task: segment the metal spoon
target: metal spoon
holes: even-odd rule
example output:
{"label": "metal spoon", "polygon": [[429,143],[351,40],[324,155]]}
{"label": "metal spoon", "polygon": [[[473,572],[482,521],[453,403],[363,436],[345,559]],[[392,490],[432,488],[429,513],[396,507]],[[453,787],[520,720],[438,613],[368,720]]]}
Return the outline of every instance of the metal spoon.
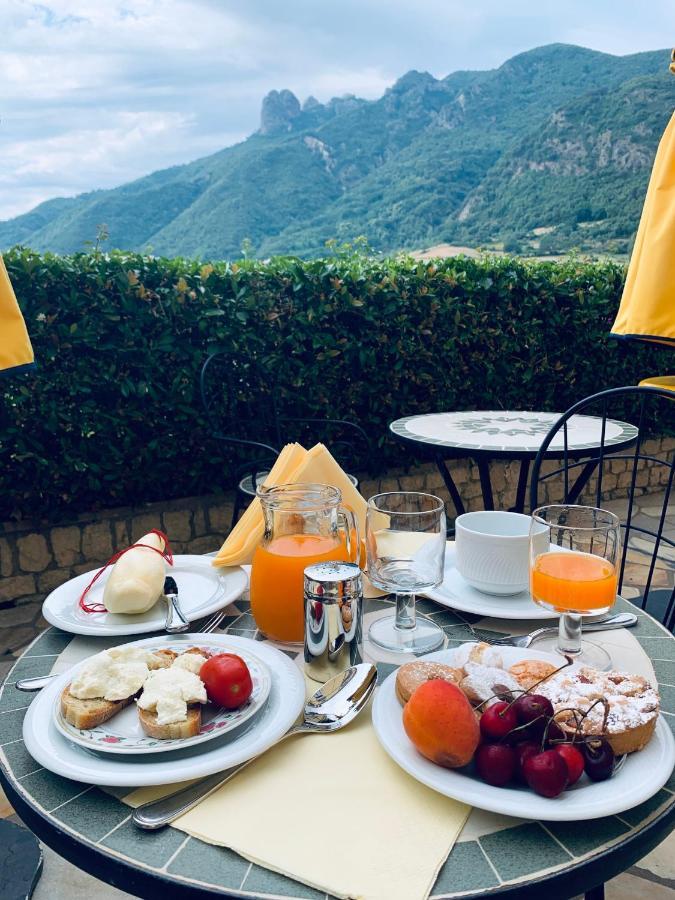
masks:
{"label": "metal spoon", "polygon": [[[364,663],[352,667],[332,678],[306,701],[303,721],[295,725],[278,740],[274,746],[292,735],[314,733],[329,733],[339,730],[354,719],[367,703],[376,685],[376,668],[372,665]],[[138,807],[131,818],[135,825],[146,830],[155,830],[163,827],[195,806],[253,761],[254,758],[215,774],[170,796]]]}

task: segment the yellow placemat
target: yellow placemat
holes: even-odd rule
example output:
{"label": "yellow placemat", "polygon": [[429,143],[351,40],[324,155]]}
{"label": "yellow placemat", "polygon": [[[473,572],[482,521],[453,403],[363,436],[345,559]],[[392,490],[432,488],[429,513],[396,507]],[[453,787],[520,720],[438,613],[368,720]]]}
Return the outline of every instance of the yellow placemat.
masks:
{"label": "yellow placemat", "polygon": [[[245,858],[338,897],[368,900],[425,900],[471,809],[428,789],[403,772],[380,748],[367,711],[363,715],[343,731],[328,735],[297,736],[268,752],[193,810],[174,821],[173,826],[205,842],[230,848]],[[126,796],[123,801],[133,807],[176,790],[172,788],[141,788]]]}

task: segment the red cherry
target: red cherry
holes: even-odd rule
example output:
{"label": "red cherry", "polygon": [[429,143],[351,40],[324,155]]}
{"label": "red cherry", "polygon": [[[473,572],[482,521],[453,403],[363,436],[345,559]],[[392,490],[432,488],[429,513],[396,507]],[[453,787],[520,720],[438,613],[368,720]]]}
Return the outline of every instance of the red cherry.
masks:
{"label": "red cherry", "polygon": [[570,786],[576,783],[583,773],[585,762],[584,755],[577,747],[570,743],[564,743],[555,745],[554,750],[563,758],[568,770],[568,783]]}
{"label": "red cherry", "polygon": [[474,758],[478,775],[486,782],[491,785],[501,787],[508,783],[513,777],[516,767],[516,754],[513,748],[506,744],[485,744],[479,747]]}
{"label": "red cherry", "polygon": [[483,713],[480,720],[480,727],[481,735],[486,739],[490,741],[498,741],[508,736],[510,732],[518,726],[518,720],[512,705],[505,701],[497,701],[487,708]]}
{"label": "red cherry", "polygon": [[567,785],[568,779],[567,765],[561,756],[554,750],[548,750],[541,753],[531,756],[524,761],[523,770],[528,786],[538,794],[550,798],[555,797],[562,793]]}
{"label": "red cherry", "polygon": [[554,715],[554,710],[551,701],[547,698],[541,695],[531,694],[524,694],[517,698],[513,705],[519,722],[522,725],[530,724],[537,720],[544,721],[544,722]]}
{"label": "red cherry", "polygon": [[538,742],[530,741],[525,741],[516,745],[515,749],[516,753],[516,767],[515,774],[516,780],[522,784],[527,784],[523,769],[525,761],[531,756],[536,755],[542,751]]}
{"label": "red cherry", "polygon": [[594,781],[602,781],[610,778],[613,773],[615,765],[615,755],[611,746],[608,741],[603,738],[597,738],[583,744],[583,752],[585,759],[585,771],[589,778]]}
{"label": "red cherry", "polygon": [[545,728],[547,749],[551,749],[561,743],[565,743],[569,741],[570,735],[565,732],[555,720],[551,720],[548,724],[548,728]]}

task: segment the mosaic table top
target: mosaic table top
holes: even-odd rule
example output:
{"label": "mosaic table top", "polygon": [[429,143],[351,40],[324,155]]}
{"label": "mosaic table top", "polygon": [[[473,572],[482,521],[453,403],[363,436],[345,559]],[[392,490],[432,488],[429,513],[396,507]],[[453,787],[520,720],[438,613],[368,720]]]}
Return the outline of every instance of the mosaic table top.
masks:
{"label": "mosaic table top", "polygon": [[[497,410],[493,411],[467,411],[445,412],[405,417],[392,422],[389,427],[394,434],[405,439],[444,448],[474,452],[536,455],[543,440],[552,426],[560,417],[561,413]],[[581,452],[597,449],[601,442],[602,419],[596,417],[577,415],[568,420],[568,447],[570,452]],[[605,446],[615,451],[631,444],[637,436],[638,428],[628,423],[610,419],[606,423],[604,439]],[[550,456],[563,451],[563,431],[553,439],[550,448]]]}
{"label": "mosaic table top", "polygon": [[[74,637],[52,628],[41,635],[26,651],[9,674],[0,695],[0,779],[16,809],[43,841],[87,871],[140,896],[155,896],[165,887],[172,898],[195,895],[258,898],[312,898],[328,900],[325,894],[244,860],[231,850],[210,846],[171,827],[156,833],[140,833],[130,821],[130,809],[109,792],[57,776],[38,766],[26,751],[22,738],[22,721],[33,695],[19,692],[12,686],[17,679],[49,673]],[[441,869],[432,893],[433,898],[493,896],[562,898],[578,894],[633,864],[666,836],[675,825],[675,775],[651,800],[620,815],[585,822],[555,823],[520,820],[474,810],[452,852]],[[648,656],[659,684],[665,719],[675,733],[675,639],[653,619],[622,600],[617,606],[639,612],[639,625],[630,632],[609,632],[599,636],[619,663],[624,650]],[[510,629],[508,623],[472,617],[441,609],[430,600],[420,600],[420,611],[430,614],[445,630],[450,647],[474,638],[469,624],[488,637]],[[224,627],[229,633],[262,640],[244,598],[231,606]],[[390,605],[382,601],[368,601],[366,622],[384,611]],[[377,662],[380,681],[394,669],[393,662]],[[518,631],[532,630],[526,621]]]}

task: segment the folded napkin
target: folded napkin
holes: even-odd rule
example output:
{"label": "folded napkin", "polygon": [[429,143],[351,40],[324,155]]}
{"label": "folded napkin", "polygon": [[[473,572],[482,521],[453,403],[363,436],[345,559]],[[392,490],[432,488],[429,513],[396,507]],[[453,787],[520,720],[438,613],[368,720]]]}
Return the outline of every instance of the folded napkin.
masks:
{"label": "folded napkin", "polygon": [[[470,807],[436,793],[403,772],[380,747],[373,728],[368,710],[342,731],[329,735],[308,735],[292,738],[265,754],[201,804],[172,823],[177,828],[210,844],[228,847],[252,861],[337,897],[367,900],[425,900],[470,811]],[[174,788],[140,788],[122,799],[134,807],[172,792]]]}
{"label": "folded napkin", "polygon": [[[260,500],[256,496],[230,533],[212,563],[215,567],[223,567],[249,564],[264,532],[264,522]],[[264,482],[265,487],[287,483],[307,453],[300,444],[287,444],[282,450]]]}
{"label": "folded napkin", "polygon": [[24,321],[8,276],[2,257],[0,255],[0,333],[2,337],[0,344],[0,371],[33,366],[34,362],[33,352]]}
{"label": "folded napkin", "polygon": [[[329,485],[340,490],[343,504],[353,510],[358,521],[361,539],[365,538],[367,503],[326,447],[322,444],[317,444],[308,451],[296,443],[284,447],[264,483],[266,487],[290,483],[313,483]],[[213,561],[215,567],[246,565],[251,563],[254,552],[261,540],[264,532],[264,520],[260,500],[255,498],[227,538]],[[364,592],[367,597],[374,597],[383,595],[366,581],[364,585]]]}

